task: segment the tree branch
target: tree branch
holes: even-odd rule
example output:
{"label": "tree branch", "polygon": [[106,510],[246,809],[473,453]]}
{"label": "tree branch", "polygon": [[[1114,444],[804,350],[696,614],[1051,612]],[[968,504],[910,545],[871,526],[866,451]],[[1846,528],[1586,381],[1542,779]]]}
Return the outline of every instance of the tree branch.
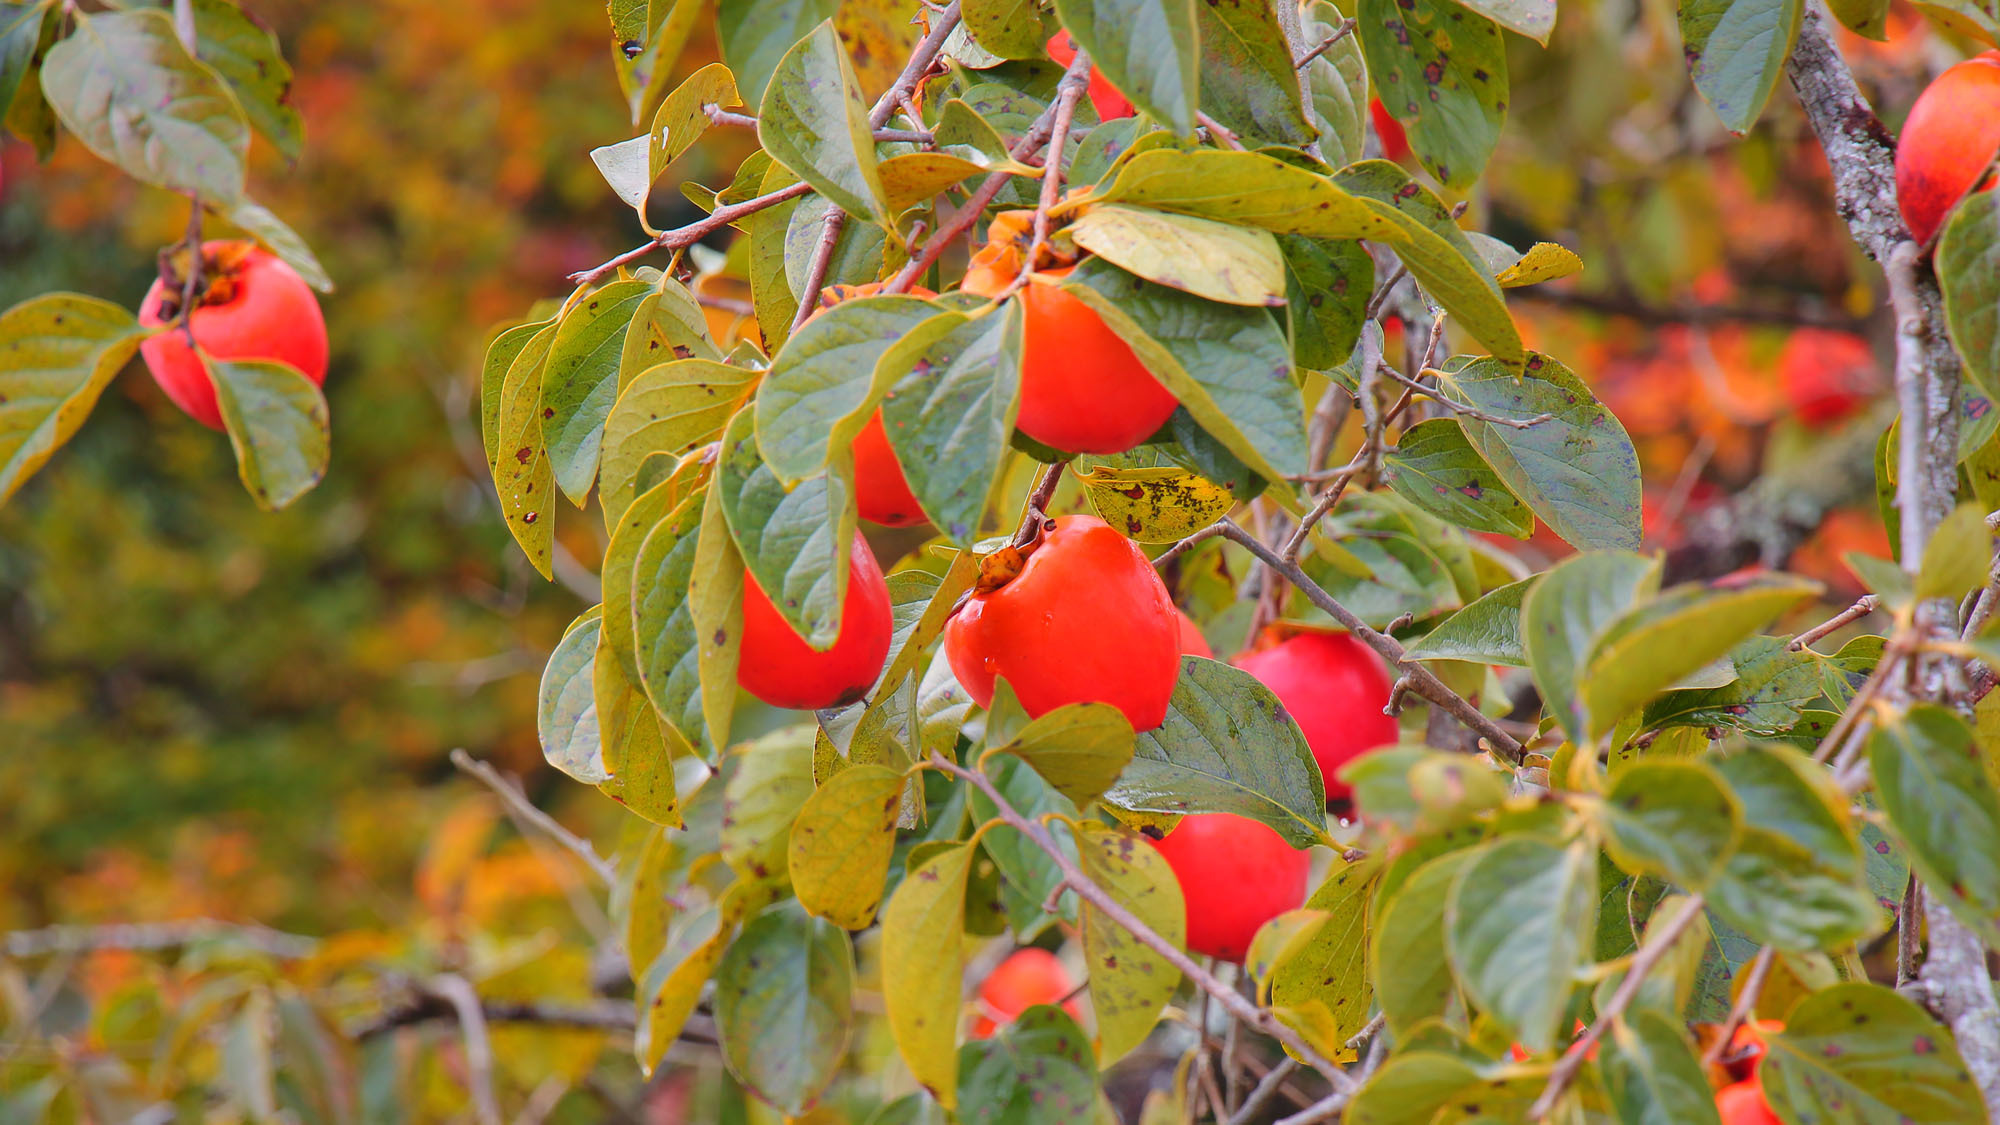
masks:
{"label": "tree branch", "polygon": [[448,1003],[457,1017],[464,1040],[467,1075],[466,1080],[476,1118],[483,1125],[500,1125],[501,1119],[493,1087],[494,1060],[488,1030],[477,994],[465,978],[456,974],[441,974],[430,982],[430,990]]}
{"label": "tree branch", "polygon": [[276,958],[293,959],[308,957],[318,948],[317,938],[270,929],[256,923],[234,923],[209,918],[178,921],[97,925],[60,925],[0,934],[0,956],[17,959],[108,950],[155,952],[206,942],[232,942]]}
{"label": "tree branch", "polygon": [[474,758],[462,748],[454,748],[448,757],[454,766],[485,784],[498,795],[513,813],[577,856],[591,872],[607,885],[615,884],[618,876],[615,864],[598,854],[590,843],[570,831],[531,802],[516,782],[501,774],[489,764]]}

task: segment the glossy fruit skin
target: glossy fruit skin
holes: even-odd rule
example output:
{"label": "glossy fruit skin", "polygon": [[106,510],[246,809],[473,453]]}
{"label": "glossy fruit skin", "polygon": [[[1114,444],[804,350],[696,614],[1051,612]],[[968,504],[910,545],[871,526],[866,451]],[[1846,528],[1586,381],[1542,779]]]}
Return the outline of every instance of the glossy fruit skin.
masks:
{"label": "glossy fruit skin", "polygon": [[2000,51],[1990,51],[1949,68],[1927,87],[1914,103],[1897,144],[1896,170],[1899,204],[1912,236],[1920,245],[1929,245],[1958,201],[1985,181],[2000,147]]}
{"label": "glossy fruit skin", "polygon": [[1186,905],[1186,949],[1232,962],[1242,961],[1257,930],[1272,917],[1301,906],[1306,898],[1310,864],[1309,852],[1292,847],[1270,827],[1254,820],[1226,813],[1186,815],[1163,839],[1152,842],[1176,874]]}
{"label": "glossy fruit skin", "polygon": [[[1003,960],[980,985],[978,992],[982,1013],[976,1020],[970,1036],[975,1039],[987,1039],[1001,1026],[1011,1022],[1030,1007],[1061,1002],[1076,988],[1060,958],[1039,947],[1027,947],[1018,950]],[[1072,1001],[1062,1006],[1074,1017],[1078,1015],[1076,1004]]]}
{"label": "glossy fruit skin", "polygon": [[1180,652],[1184,655],[1191,655],[1210,659],[1214,658],[1212,649],[1196,623],[1183,612],[1176,611],[1178,619]]}
{"label": "glossy fruit skin", "polygon": [[837,640],[827,651],[814,651],[787,623],[753,577],[747,574],[743,598],[744,619],[738,671],[738,683],[757,698],[774,706],[811,710],[850,704],[862,698],[882,671],[888,654],[893,627],[890,598],[884,577],[866,541],[857,534],[851,547],[849,580]]}
{"label": "glossy fruit skin", "polygon": [[[240,242],[212,241],[203,244],[204,259],[238,258],[228,273],[235,290],[228,300],[213,304],[198,304],[189,319],[196,342],[215,360],[268,359],[294,366],[316,385],[323,384],[328,365],[328,337],[317,299],[305,281],[289,266],[269,252]],[[213,385],[199,357],[188,347],[186,333],[176,330],[155,334],[141,345],[140,352],[153,379],[175,404],[201,424],[219,430],[224,428]],[[169,302],[164,283],[157,277],[140,304],[139,323],[148,328],[172,322],[162,307],[177,308],[177,295]]]}
{"label": "glossy fruit skin", "polygon": [[[1093,66],[1091,70],[1087,94],[1100,119],[1105,120],[1133,116],[1135,112],[1132,103]],[[1071,34],[1065,30],[1050,39],[1046,45],[1047,54],[1057,64],[1066,67],[1073,61],[1077,53],[1077,46]]]}
{"label": "glossy fruit skin", "polygon": [[879,408],[855,440],[853,446],[856,497],[860,517],[892,528],[924,524],[926,518],[888,441]]}
{"label": "glossy fruit skin", "polygon": [[1843,420],[1860,408],[1881,385],[1875,355],[1866,340],[1852,334],[1804,327],[1794,332],[1786,343],[1779,362],[1781,386],[1797,417],[1807,425],[1826,425]]}
{"label": "glossy fruit skin", "polygon": [[1782,1125],[1782,1121],[1770,1108],[1758,1079],[1751,1078],[1724,1086],[1716,1095],[1716,1106],[1722,1125]]}
{"label": "glossy fruit skin", "polygon": [[1404,127],[1387,109],[1379,99],[1373,99],[1369,106],[1372,122],[1386,158],[1397,163],[1405,162],[1412,154]]}
{"label": "glossy fruit skin", "polygon": [[1392,684],[1378,656],[1349,635],[1302,631],[1271,647],[1239,656],[1234,663],[1271,689],[1299,724],[1322,772],[1328,801],[1351,797],[1351,788],[1336,777],[1339,767],[1368,750],[1399,741],[1397,721],[1384,713]]}
{"label": "glossy fruit skin", "polygon": [[997,590],[972,596],[945,627],[945,652],[958,681],[981,707],[991,705],[996,677],[1005,679],[1031,718],[1071,703],[1099,701],[1118,707],[1137,730],[1156,728],[1164,719],[1180,666],[1178,614],[1162,582],[1141,549],[1095,516],[1059,516],[1016,578]]}

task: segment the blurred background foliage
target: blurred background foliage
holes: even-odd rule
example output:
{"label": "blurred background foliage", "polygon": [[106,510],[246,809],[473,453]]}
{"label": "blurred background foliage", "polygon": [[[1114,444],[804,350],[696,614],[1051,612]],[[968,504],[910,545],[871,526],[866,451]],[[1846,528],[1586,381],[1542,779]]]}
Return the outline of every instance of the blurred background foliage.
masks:
{"label": "blurred background foliage", "polygon": [[[540,660],[586,600],[534,577],[496,516],[476,433],[476,365],[487,331],[639,237],[585,154],[632,134],[608,54],[603,7],[593,3],[261,0],[249,6],[283,38],[309,140],[296,169],[259,142],[254,189],[315,245],[340,287],[325,303],[332,343],[333,462],[325,484],[285,512],[258,512],[237,482],[227,442],[184,418],[133,365],[72,443],[0,514],[0,927],[216,916],[340,938],[305,973],[325,985],[362,957],[471,941],[521,970],[514,985],[540,996],[588,995],[588,913],[574,910],[576,868],[547,862],[445,758],[458,745],[524,775],[535,800],[607,846],[630,817],[541,765],[533,719]],[[1651,546],[1672,547],[1697,514],[1835,440],[1870,456],[1879,416],[1805,411],[1781,376],[1783,353],[1805,325],[1862,343],[1851,377],[1866,399],[1886,388],[1886,316],[1835,213],[1825,167],[1786,91],[1747,141],[1729,136],[1689,85],[1671,5],[1657,0],[1567,0],[1549,49],[1513,38],[1514,99],[1502,147],[1470,203],[1473,223],[1513,242],[1562,241],[1589,263],[1576,285],[1515,300],[1524,335],[1586,377],[1633,432],[1647,475]],[[154,250],[180,236],[186,202],[125,180],[67,138],[45,166],[21,143],[0,144],[0,307],[55,287],[136,303],[154,270]],[[1893,128],[1927,78],[1965,52],[1898,8],[1888,45],[1841,40],[1867,91]],[[1870,497],[1842,497],[1790,565],[1852,591],[1840,552],[1888,549]],[[107,953],[78,978],[99,999],[128,996],[134,1028],[202,973]],[[719,187],[753,143],[748,134],[717,131],[676,165],[675,175]],[[565,543],[587,584],[601,546],[593,520],[564,520]],[[557,1069],[589,1072],[593,1048],[537,1054],[525,1090]],[[915,0],[863,4],[878,42],[898,35]],[[683,74],[716,57],[706,20],[676,68]],[[675,192],[658,190],[656,224],[694,213]],[[630,1069],[629,1053],[608,1051],[602,1065]]]}

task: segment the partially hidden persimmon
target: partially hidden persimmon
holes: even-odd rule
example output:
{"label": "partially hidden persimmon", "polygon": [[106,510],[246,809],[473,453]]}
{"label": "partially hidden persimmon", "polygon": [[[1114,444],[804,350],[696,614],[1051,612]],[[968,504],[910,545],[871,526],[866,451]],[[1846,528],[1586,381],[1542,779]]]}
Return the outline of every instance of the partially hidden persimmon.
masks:
{"label": "partially hidden persimmon", "polygon": [[1779,360],[1780,383],[1784,393],[1800,420],[1810,425],[1827,425],[1841,421],[1851,415],[1884,386],[1874,352],[1866,340],[1852,334],[1822,329],[1801,328],[1790,335]]}
{"label": "partially hidden persimmon", "polygon": [[[1107,455],[1129,450],[1160,429],[1179,405],[1173,394],[1152,375],[1131,348],[1087,304],[1062,289],[1059,283],[1073,266],[1038,269],[1032,280],[1015,294],[1024,316],[1017,429],[1036,441],[1065,452]],[[966,291],[990,297],[1003,292],[1021,273],[1027,211],[998,215],[989,233],[989,242],[975,255],[961,286]]]}
{"label": "partially hidden persimmon", "polygon": [[[913,526],[925,522],[926,518],[888,440],[879,407],[872,415],[852,445],[857,511],[862,518],[882,525],[896,527]],[[834,285],[822,290],[817,307],[807,317],[808,322],[842,301],[881,294],[883,283],[874,282],[858,285]],[[911,297],[930,298],[937,294],[925,288],[913,286],[907,292]]]}
{"label": "partially hidden persimmon", "polygon": [[1185,612],[1177,611],[1180,651],[1184,655],[1190,655],[1213,659],[1213,651],[1199,627]]}
{"label": "partially hidden persimmon", "polygon": [[890,598],[884,577],[866,541],[857,533],[851,546],[849,578],[837,638],[825,651],[814,650],[795,632],[751,574],[746,573],[743,597],[744,618],[738,668],[738,684],[757,698],[774,706],[811,710],[847,705],[863,698],[883,669],[889,650],[893,628]]}
{"label": "partially hidden persimmon", "polygon": [[166,395],[189,416],[214,430],[224,428],[214,385],[201,359],[186,342],[189,330],[201,349],[216,360],[272,360],[290,365],[317,385],[323,383],[328,365],[328,337],[317,299],[300,275],[276,256],[248,241],[226,240],[203,243],[200,287],[185,332],[176,323],[181,313],[182,291],[157,277],[141,301],[138,322],[148,328],[177,325],[148,338],[139,348],[149,372]]}
{"label": "partially hidden persimmon", "polygon": [[1759,1079],[1754,1077],[1726,1085],[1716,1093],[1716,1107],[1722,1125],[1783,1125],[1782,1121],[1770,1107]]}
{"label": "partially hidden persimmon", "polygon": [[1989,51],[1947,69],[1919,95],[1903,127],[1896,154],[1896,180],[1901,211],[1913,238],[1921,245],[1929,245],[1959,200],[1986,182],[2000,148],[2000,51]]}
{"label": "partially hidden persimmon", "polygon": [[1408,159],[1412,152],[1404,127],[1379,99],[1372,99],[1369,107],[1372,122],[1386,158],[1400,164]]}
{"label": "partially hidden persimmon", "polygon": [[1257,930],[1273,917],[1298,907],[1305,901],[1311,862],[1309,852],[1291,847],[1274,829],[1260,822],[1225,812],[1186,815],[1165,837],[1153,843],[1177,876],[1186,906],[1186,949],[1232,962],[1242,961]]}
{"label": "partially hidden persimmon", "polygon": [[1136,730],[1150,729],[1163,723],[1179,670],[1180,629],[1174,604],[1141,548],[1096,517],[1079,515],[1055,518],[1017,576],[992,592],[973,594],[947,624],[944,641],[947,658],[959,682],[980,706],[990,706],[998,679],[1005,679],[1026,712],[1035,717],[1070,703],[1101,702],[1118,707]]}
{"label": "partially hidden persimmon", "polygon": [[1324,778],[1328,801],[1350,797],[1351,788],[1336,778],[1339,768],[1365,751],[1399,741],[1397,720],[1384,713],[1392,685],[1379,657],[1348,634],[1299,632],[1272,646],[1238,656],[1234,663],[1269,687],[1300,726]]}
{"label": "partially hidden persimmon", "polygon": [[[1134,116],[1134,106],[1094,65],[1090,71],[1087,95],[1101,120]],[[1047,54],[1054,62],[1066,68],[1075,59],[1078,48],[1072,35],[1066,29],[1050,39],[1046,45]]]}
{"label": "partially hidden persimmon", "polygon": [[[1016,951],[1003,960],[980,985],[977,993],[980,1011],[971,1033],[972,1039],[986,1039],[1028,1009],[1038,1005],[1063,1003],[1076,987],[1063,963],[1055,954],[1038,947],[1026,947]],[[1074,1000],[1062,1004],[1071,1017],[1080,1016]]]}

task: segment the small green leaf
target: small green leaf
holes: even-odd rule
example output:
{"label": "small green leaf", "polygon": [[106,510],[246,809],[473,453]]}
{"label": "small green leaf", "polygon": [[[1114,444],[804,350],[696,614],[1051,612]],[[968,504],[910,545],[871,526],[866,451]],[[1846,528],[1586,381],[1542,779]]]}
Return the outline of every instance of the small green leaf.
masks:
{"label": "small green leaf", "polygon": [[743,619],[744,564],[727,526],[719,488],[710,487],[705,494],[698,545],[687,595],[695,630],[697,665],[704,721],[711,747],[728,746],[735,701]]}
{"label": "small green leaf", "polygon": [[1466,188],[1481,176],[1498,140],[1510,99],[1507,59],[1499,26],[1481,14],[1496,6],[1536,28],[1523,33],[1542,40],[1548,32],[1539,22],[1545,11],[1548,26],[1553,24],[1554,0],[1531,0],[1462,6],[1447,0],[1360,0],[1356,10],[1357,32],[1370,75],[1383,106],[1405,127],[1411,147],[1427,171],[1448,188]]}
{"label": "small green leaf", "polygon": [[43,91],[64,127],[93,152],[142,182],[172,190],[193,192],[222,206],[232,205],[243,192],[250,133],[237,99],[214,71],[194,60],[180,42],[168,13],[151,9],[99,13],[79,20],[78,29],[48,51],[41,75]]}
{"label": "small green leaf", "polygon": [[608,524],[613,524],[634,495],[637,474],[645,459],[658,453],[679,457],[719,438],[726,424],[758,384],[760,373],[711,360],[693,359],[663,363],[640,372],[621,393],[605,421],[599,477],[600,501]]}
{"label": "small green leaf", "polygon": [[593,150],[590,155],[616,194],[635,211],[649,233],[657,233],[647,223],[647,207],[652,187],[670,164],[706,133],[712,123],[706,108],[711,105],[725,107],[741,104],[734,77],[720,62],[708,64],[691,75],[661,102],[645,137]]}
{"label": "small green leaf", "polygon": [[1767,1051],[1759,1072],[1769,1106],[1786,1120],[1863,1125],[1943,1125],[1982,1120],[1987,1110],[1949,1031],[1912,1002],[1888,988],[1864,982],[1844,982],[1811,994],[1790,1011],[1783,1031],[1766,1037]]}
{"label": "small green leaf", "polygon": [[1445,947],[1444,922],[1447,896],[1462,866],[1474,853],[1460,850],[1446,853],[1416,869],[1383,904],[1368,935],[1369,968],[1377,999],[1391,1032],[1400,1039],[1425,1019],[1447,1016],[1457,993]]}
{"label": "small green leaf", "polygon": [[1017,412],[1022,334],[1018,302],[1009,302],[999,310],[974,320],[956,312],[941,313],[923,322],[881,356],[877,369],[889,383],[881,410],[886,436],[926,517],[954,544],[968,547],[981,534],[988,497],[1010,452],[1009,439]]}
{"label": "small green leaf", "polygon": [[1278,234],[1294,234],[1325,239],[1370,239],[1397,245],[1410,241],[1401,224],[1339,186],[1336,181],[1262,153],[1201,149],[1187,152],[1161,149],[1139,153],[1123,163],[1111,185],[1097,194],[1097,202],[1129,204],[1266,229]]}
{"label": "small green leaf", "polygon": [[2000,943],[2000,797],[1984,768],[1971,726],[1958,713],[1934,704],[1919,704],[1893,721],[1879,722],[1867,745],[1877,795],[1897,837],[1907,848],[1912,864],[1922,876],[1927,888],[1990,944]]}
{"label": "small green leaf", "polygon": [[[1179,986],[1180,971],[1088,902],[1082,904],[1080,926],[1092,1006],[1097,1019],[1097,1055],[1100,1065],[1108,1065],[1138,1046],[1151,1031],[1161,1011]],[[1185,941],[1185,905],[1179,884],[1163,856],[1137,833],[1088,821],[1071,823],[1084,871],[1130,913],[1177,948]]]}
{"label": "small green leaf", "polygon": [[1078,246],[1146,280],[1217,302],[1255,306],[1276,306],[1285,301],[1285,274],[1275,237],[1267,231],[1187,215],[1114,205],[1102,205],[1088,210],[1065,229]]}
{"label": "small green leaf", "polygon": [[1405,654],[1413,660],[1451,660],[1525,667],[1528,663],[1521,638],[1521,606],[1528,592],[1537,580],[1532,578],[1502,586],[1489,592],[1441,622],[1430,632],[1408,647]]}
{"label": "small green leaf", "polygon": [[1587,738],[1587,718],[1581,693],[1591,654],[1616,621],[1636,604],[1649,597],[1658,586],[1660,562],[1621,551],[1593,551],[1565,560],[1535,582],[1522,599],[1521,637],[1527,661],[1546,704],[1572,740],[1582,744]]}
{"label": "small green leaf", "polygon": [[1798,720],[1801,707],[1821,694],[1822,688],[1813,656],[1791,652],[1782,638],[1758,636],[1746,640],[1729,654],[1737,677],[1721,687],[1668,692],[1647,706],[1640,724],[1642,730],[1668,726],[1718,727],[1758,734],[1775,734],[1789,729]]}
{"label": "small green leaf", "polygon": [[950,152],[913,152],[895,155],[880,162],[878,171],[884,190],[889,214],[898,215],[939,195],[969,178],[988,171],[987,165]]}
{"label": "small green leaf", "polygon": [[1296,848],[1325,840],[1323,779],[1300,730],[1274,694],[1247,672],[1212,660],[1184,655],[1166,718],[1160,726],[1139,734],[1132,761],[1105,796],[1106,803],[1122,808],[1161,813],[1227,812],[1257,820],[1273,828]]}
{"label": "small green leaf", "polygon": [[608,648],[601,632],[592,674],[592,688],[596,703],[604,769],[610,776],[598,785],[599,791],[653,824],[676,828],[684,826],[677,787],[674,751],[657,715],[636,678],[627,672],[618,656]]}
{"label": "small green leaf", "polygon": [[573,623],[550,655],[539,688],[538,731],[545,759],[562,772],[587,784],[600,784],[611,776],[603,761],[597,709],[593,689],[593,671],[601,624],[601,607],[593,607]]}
{"label": "small green leaf", "polygon": [[752,428],[752,411],[739,411],[722,438],[717,483],[723,513],[750,575],[795,632],[813,646],[828,649],[837,640],[848,580],[850,549],[856,520],[846,479],[834,473],[813,476],[788,492],[759,456]]}
{"label": "small green leaf", "polygon": [[1720,1125],[1714,1096],[1700,1063],[1678,1022],[1656,1011],[1645,1008],[1614,1021],[1601,1065],[1610,1097],[1621,1121],[1633,1125]]}
{"label": "small green leaf", "polygon": [[744,879],[781,880],[789,876],[789,839],[792,826],[803,805],[815,793],[811,760],[817,730],[809,723],[780,729],[732,748],[723,762],[724,789],[718,855]]}
{"label": "small green leaf", "polygon": [[806,916],[796,903],[779,903],[748,921],[716,969],[714,1007],[723,1056],[731,1073],[754,1095],[793,1116],[810,1108],[837,1074],[848,1045],[853,1020],[852,995],[853,957],[847,934],[833,924]]}
{"label": "small green leaf", "polygon": [[500,330],[490,339],[482,365],[481,394],[481,418],[483,443],[490,471],[497,474],[502,393],[509,370],[531,341],[543,330],[552,326],[553,321],[532,321]]}
{"label": "small green leaf", "polygon": [[964,24],[980,47],[1005,59],[1036,59],[1043,56],[1044,46],[1049,37],[1035,0],[964,0],[962,11]]}
{"label": "small green leaf", "polygon": [[1506,1077],[1488,1078],[1465,1059],[1431,1050],[1412,1050],[1390,1059],[1360,1090],[1341,1118],[1343,1125],[1426,1125],[1434,1120],[1467,1121],[1527,1121],[1527,1111],[1547,1081],[1541,1073],[1519,1073]]}
{"label": "small green leaf", "polygon": [[887,219],[884,189],[878,171],[868,108],[863,101],[853,68],[830,19],[821,23],[784,54],[762,95],[757,135],[765,150],[826,198],[849,213]]}
{"label": "small green leaf", "polygon": [[51,293],[22,302],[0,314],[0,504],[4,502],[75,433],[109,383],[131,358],[146,335],[130,312],[107,301],[71,293]]}
{"label": "small green leaf", "polygon": [[1344,1044],[1368,1023],[1372,991],[1368,966],[1368,935],[1370,931],[1370,904],[1380,871],[1378,862],[1364,860],[1356,863],[1336,863],[1318,889],[1308,899],[1304,908],[1325,913],[1326,921],[1286,959],[1275,967],[1270,985],[1270,1003],[1292,1011],[1322,1013],[1333,1034],[1321,1037],[1335,1042],[1320,1044],[1338,1062],[1354,1061],[1357,1055]]}
{"label": "small green leaf", "polygon": [[878,765],[859,764],[835,774],[808,799],[792,826],[788,856],[789,872],[799,903],[810,913],[850,930],[867,929],[880,905],[895,841],[905,782],[904,775]]}
{"label": "small green leaf", "polygon": [[1939,237],[1934,261],[1952,343],[1974,385],[1990,397],[2000,397],[2000,200],[1991,192],[1977,192],[1958,202]]}
{"label": "small green leaf", "polygon": [[303,148],[303,121],[298,109],[289,103],[293,72],[284,58],[276,36],[243,9],[226,0],[195,0],[192,6],[197,37],[196,54],[229,84],[249,121],[289,161],[296,162]]}
{"label": "small green leaf", "polygon": [[904,878],[884,910],[882,932],[882,994],[892,1037],[911,1074],[947,1109],[955,1108],[958,1071],[956,1041],[959,1019],[964,938],[964,899],[975,848],[968,844],[948,848],[931,856]]}
{"label": "small green leaf", "polygon": [[619,387],[621,395],[640,373],[658,364],[683,359],[721,360],[723,356],[709,333],[706,316],[696,296],[685,285],[666,274],[660,274],[651,291],[636,307],[625,337],[619,361]]}
{"label": "small green leaf", "polygon": [[1735,798],[1708,767],[1699,762],[1639,761],[1619,774],[1595,812],[1609,856],[1627,871],[1662,878],[1690,891],[1702,891],[1723,866],[1735,846],[1742,825],[1742,812]]}
{"label": "small green leaf", "polygon": [[1039,1005],[1028,1009],[992,1039],[967,1044],[960,1052],[958,1065],[963,1074],[957,1120],[964,1125],[1038,1125],[1043,1122],[1079,1122],[1108,1120],[1099,1110],[1096,1068],[1089,1039],[1072,1018],[1057,1006]]}
{"label": "small green leaf", "polygon": [[1598,902],[1595,849],[1581,842],[1563,848],[1529,836],[1512,836],[1476,849],[1457,874],[1445,910],[1445,940],[1457,977],[1472,999],[1533,1051],[1552,1049],[1564,1027],[1575,976],[1591,953]]}
{"label": "small green leaf", "polygon": [[1781,77],[1802,23],[1803,0],[1688,0],[1679,7],[1680,32],[1694,85],[1729,129],[1739,134],[1748,132],[1763,111]]}
{"label": "small green leaf", "polygon": [[[1303,73],[1309,118],[1317,131],[1322,155],[1330,166],[1341,167],[1363,158],[1368,114],[1369,82],[1359,38],[1348,33],[1307,65]],[[1344,20],[1343,14],[1328,0],[1313,0],[1303,13],[1306,44],[1316,46],[1334,35]]]}
{"label": "small green leaf", "polygon": [[1993,552],[1993,536],[1985,523],[1985,510],[1979,505],[1967,503],[1959,506],[1940,523],[1924,550],[1922,564],[1914,584],[1913,596],[1919,600],[1937,597],[1960,597],[1985,585]]}
{"label": "small green leaf", "polygon": [[643,120],[646,108],[651,105],[681,56],[685,44],[708,5],[702,0],[610,0],[607,6],[612,18],[612,64],[629,108],[630,119],[634,125]]}
{"label": "small green leaf", "polygon": [[1298,366],[1320,371],[1339,366],[1349,358],[1359,340],[1374,285],[1374,260],[1364,245],[1353,241],[1318,240],[1296,235],[1282,235],[1277,237],[1286,269],[1285,300],[1291,324],[1294,358]]}
{"label": "small green leaf", "polygon": [[1865,863],[1847,810],[1848,800],[1832,783],[1828,770],[1793,749],[1763,745],[1708,759],[1735,794],[1743,810],[1743,832],[1721,875],[1709,890],[1709,905],[1724,919],[1754,939],[1788,950],[1833,949],[1882,928],[1884,917],[1865,881]]}
{"label": "small green leaf", "polygon": [[318,385],[290,365],[268,360],[214,360],[203,356],[216,388],[217,403],[237,460],[240,480],[259,506],[269,510],[282,509],[316,486],[324,475],[330,455],[330,419],[326,401]]}
{"label": "small green leaf", "polygon": [[875,377],[879,360],[917,325],[937,314],[937,307],[917,297],[894,295],[850,299],[819,313],[787,340],[774,359],[756,399],[757,441],[766,465],[788,484],[824,470],[835,450],[846,450],[863,429],[887,387]]}
{"label": "small green leaf", "polygon": [[1215,0],[1194,5],[1200,54],[1199,81],[1201,107],[1217,121],[1247,140],[1302,147],[1314,138],[1315,132],[1304,116],[1301,81],[1283,26],[1269,0]]}
{"label": "small green leaf", "polygon": [[653,288],[645,282],[615,281],[577,301],[562,317],[550,345],[542,380],[543,432],[554,481],[578,508],[584,505],[596,477],[605,422],[619,393],[619,369],[625,338],[636,309]]}
{"label": "small green leaf", "polygon": [[1178,137],[1194,134],[1200,76],[1200,41],[1194,0],[1056,0],[1055,13],[1081,49],[1088,53],[1095,68],[1142,111],[1169,127]]}
{"label": "small green leaf", "polygon": [[1468,530],[1503,533],[1524,539],[1533,532],[1534,517],[1467,440],[1459,420],[1447,417],[1423,421],[1405,431],[1398,440],[1396,450],[1384,460],[1389,485],[1426,511]]}
{"label": "small green leaf", "polygon": [[1131,724],[1117,708],[1103,703],[1078,703],[1059,707],[1038,717],[985,751],[981,766],[995,754],[1011,754],[1029,763],[1035,771],[1079,808],[1088,806],[1117,781],[1133,756],[1134,736]]}

